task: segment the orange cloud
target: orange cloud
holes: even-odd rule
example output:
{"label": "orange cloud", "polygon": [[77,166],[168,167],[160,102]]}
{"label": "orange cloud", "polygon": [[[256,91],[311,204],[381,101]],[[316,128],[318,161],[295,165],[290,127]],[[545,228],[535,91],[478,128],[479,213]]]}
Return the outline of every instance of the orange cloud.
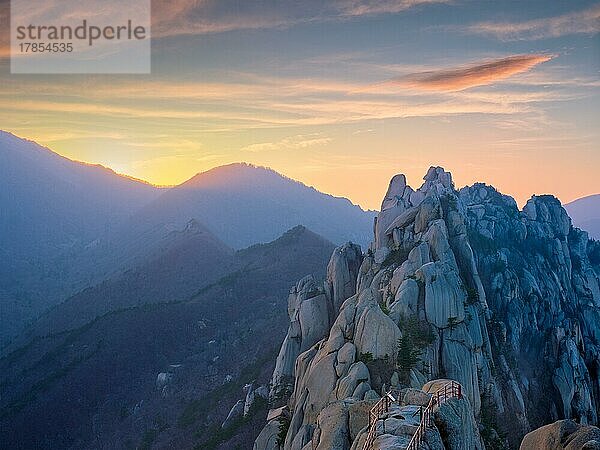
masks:
{"label": "orange cloud", "polygon": [[457,91],[483,85],[488,85],[520,73],[525,72],[537,65],[550,60],[554,56],[541,54],[534,54],[530,55],[516,55],[460,67],[442,70],[416,73],[392,79],[389,84],[423,90],[440,91]]}

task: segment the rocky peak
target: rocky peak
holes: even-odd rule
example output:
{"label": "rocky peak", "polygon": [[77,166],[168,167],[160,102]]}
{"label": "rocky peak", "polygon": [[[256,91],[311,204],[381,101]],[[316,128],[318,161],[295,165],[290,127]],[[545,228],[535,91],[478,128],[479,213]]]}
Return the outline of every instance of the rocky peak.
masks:
{"label": "rocky peak", "polygon": [[430,168],[424,178],[424,183],[418,191],[424,192],[428,192],[432,189],[436,190],[438,194],[455,190],[454,189],[454,185],[452,180],[452,176],[450,172],[446,172],[442,167],[430,167]]}
{"label": "rocky peak", "polygon": [[[401,174],[395,175],[390,182],[387,192],[383,200],[380,214],[376,217],[375,226],[375,238],[372,248],[377,263],[381,263],[388,256],[393,238],[393,231],[402,227],[403,223],[413,221],[419,208],[423,203],[422,214],[418,219],[422,226],[424,221],[435,216],[439,217],[439,212],[441,207],[440,196],[455,196],[451,174],[440,167],[431,167],[425,176],[423,185],[417,191],[407,184],[405,175]],[[418,226],[417,232],[422,231]]]}
{"label": "rocky peak", "polygon": [[[430,448],[450,450],[464,448],[459,429],[466,416],[472,415],[490,444],[516,446],[523,435],[533,427],[558,418],[572,418],[588,424],[597,422],[600,401],[597,374],[600,367],[600,294],[598,268],[589,259],[587,235],[573,228],[558,200],[549,196],[534,197],[521,212],[513,199],[482,183],[455,191],[450,174],[439,167],[431,167],[417,191],[408,186],[404,175],[393,176],[375,223],[374,240],[364,258],[353,244],[337,248],[331,258],[326,283],[303,298],[297,288],[291,295],[290,328],[277,362],[273,380],[275,387],[285,378],[292,393],[287,404],[292,416],[283,449],[360,449],[366,437],[366,421],[355,417],[353,411],[366,409],[389,388],[425,390],[431,380],[450,379],[460,383],[466,400],[462,415],[454,418],[459,439],[449,438],[446,424],[439,427],[442,446],[430,442]],[[397,432],[378,435],[385,448],[402,449],[407,445],[406,427],[398,425]],[[480,448],[478,426],[471,428],[469,448]]]}
{"label": "rocky peak", "polygon": [[390,181],[388,189],[386,194],[382,202],[381,209],[382,211],[388,209],[397,205],[399,200],[402,199],[407,185],[406,177],[402,174],[398,174],[393,177]]}
{"label": "rocky peak", "polygon": [[534,196],[527,202],[522,211],[529,220],[537,222],[548,235],[565,238],[571,229],[571,220],[566,211],[562,206],[560,202],[556,197],[550,195]]}

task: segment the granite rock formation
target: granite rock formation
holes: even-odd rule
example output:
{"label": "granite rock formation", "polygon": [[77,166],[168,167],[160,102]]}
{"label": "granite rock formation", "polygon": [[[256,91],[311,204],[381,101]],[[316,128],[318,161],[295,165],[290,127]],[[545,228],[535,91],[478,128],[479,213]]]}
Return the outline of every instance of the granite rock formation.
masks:
{"label": "granite rock formation", "polygon": [[[393,176],[374,225],[374,240],[363,256],[353,243],[336,249],[329,265],[327,280],[322,285],[312,278],[302,279],[289,295],[290,327],[277,361],[271,388],[271,402],[287,405],[291,417],[277,428],[271,420],[266,429],[286,432],[282,446],[285,450],[362,448],[368,422],[366,411],[389,389],[408,394],[407,388],[413,389],[409,402],[398,408],[413,408],[431,388],[430,380],[451,379],[461,383],[465,397],[436,410],[436,427],[427,438],[430,449],[484,448],[484,443],[497,448],[517,448],[523,436],[531,429],[557,419],[572,419],[584,424],[597,424],[600,401],[599,369],[600,303],[598,248],[585,232],[575,228],[557,199],[550,196],[534,196],[521,211],[514,200],[481,183],[456,191],[450,173],[432,166],[418,190],[407,185],[405,175]],[[373,448],[404,448],[418,424],[410,423],[401,409],[382,419],[388,432],[378,435]],[[255,450],[264,449],[257,440]]]}

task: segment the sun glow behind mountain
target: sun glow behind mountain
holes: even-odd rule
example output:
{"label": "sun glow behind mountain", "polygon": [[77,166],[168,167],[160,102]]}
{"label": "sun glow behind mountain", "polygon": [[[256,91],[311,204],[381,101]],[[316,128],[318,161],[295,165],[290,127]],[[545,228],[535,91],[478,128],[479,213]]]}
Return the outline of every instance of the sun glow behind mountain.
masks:
{"label": "sun glow behind mountain", "polygon": [[[11,76],[6,52],[0,53],[0,122],[4,129],[44,144],[61,154],[77,160],[106,165],[117,171],[161,185],[175,185],[213,167],[240,161],[266,166],[332,194],[346,196],[367,208],[377,209],[384,181],[399,170],[405,172],[413,184],[419,184],[421,175],[431,164],[440,164],[453,171],[458,186],[484,179],[523,202],[534,193],[552,192],[566,202],[599,191],[595,170],[600,164],[598,57],[598,3],[589,1],[559,2],[494,2],[402,1],[276,2],[168,2],[160,0],[154,3],[152,75],[146,76],[75,75],[44,77]],[[8,34],[5,30],[0,43],[7,44]]]}

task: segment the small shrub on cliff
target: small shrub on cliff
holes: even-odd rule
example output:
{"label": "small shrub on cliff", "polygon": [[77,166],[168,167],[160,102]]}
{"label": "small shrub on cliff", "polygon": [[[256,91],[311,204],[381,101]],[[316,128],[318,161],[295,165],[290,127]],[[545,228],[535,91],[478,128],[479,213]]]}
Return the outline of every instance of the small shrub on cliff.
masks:
{"label": "small shrub on cliff", "polygon": [[289,399],[292,393],[292,388],[294,380],[291,376],[286,376],[281,379],[280,384],[273,389],[273,393],[270,405],[271,409],[275,409],[285,405]]}
{"label": "small shrub on cliff", "polygon": [[380,308],[385,315],[389,315],[390,312],[389,309],[383,300],[379,302],[379,304]]}
{"label": "small shrub on cliff", "polygon": [[365,365],[373,361],[374,360],[373,355],[371,352],[368,352],[364,353],[360,353],[358,360],[359,361],[363,362]]}
{"label": "small shrub on cliff", "polygon": [[494,402],[486,392],[481,397],[481,411],[480,424],[481,422],[480,433],[486,449],[491,450],[508,450],[509,448],[506,441],[506,435],[500,431],[497,420],[498,416],[498,409]]}
{"label": "small shrub on cliff", "polygon": [[466,290],[467,299],[466,300],[467,305],[473,305],[478,303],[479,301],[479,294],[477,290],[471,287],[468,287],[464,290]]}
{"label": "small shrub on cliff", "polygon": [[411,369],[416,366],[422,353],[422,350],[415,346],[415,345],[409,334],[404,334],[398,341],[398,348],[397,367],[403,379],[407,380]]}
{"label": "small shrub on cliff", "polygon": [[399,327],[403,334],[404,335],[409,335],[411,339],[417,347],[424,348],[435,342],[435,335],[434,335],[430,325],[425,321],[421,321],[413,317],[408,318],[404,317],[401,317],[399,323]]}
{"label": "small shrub on cliff", "polygon": [[407,382],[411,369],[415,367],[418,363],[423,350],[425,348],[435,341],[435,337],[428,322],[420,321],[415,318],[406,318],[402,317],[400,321],[400,328],[403,334],[398,343],[398,355],[396,363],[397,368],[402,381]]}
{"label": "small shrub on cliff", "polygon": [[412,249],[405,249],[401,247],[397,247],[390,252],[383,262],[381,266],[383,268],[388,267],[394,265],[399,266],[403,263],[408,259],[408,255]]}
{"label": "small shrub on cliff", "polygon": [[458,324],[459,323],[457,317],[449,317],[448,320],[448,327],[450,330],[454,330],[454,329]]}
{"label": "small shrub on cliff", "polygon": [[278,418],[279,424],[279,432],[276,439],[276,443],[281,447],[283,447],[289,428],[291,419],[287,415],[283,415]]}

